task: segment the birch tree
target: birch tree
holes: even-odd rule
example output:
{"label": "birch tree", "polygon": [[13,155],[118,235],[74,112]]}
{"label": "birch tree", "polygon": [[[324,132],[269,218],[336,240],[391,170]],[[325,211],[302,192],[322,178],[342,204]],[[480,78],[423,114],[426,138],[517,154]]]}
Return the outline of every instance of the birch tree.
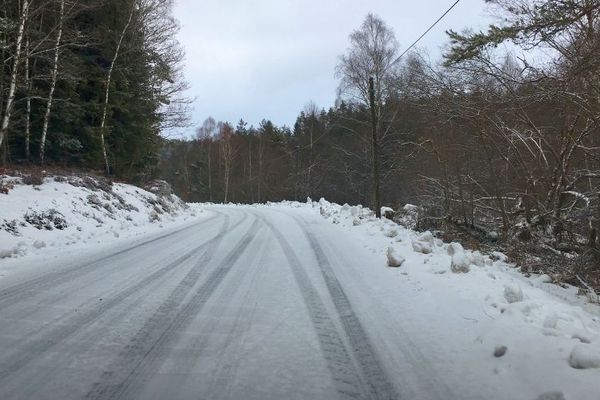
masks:
{"label": "birch tree", "polygon": [[[65,0],[60,0],[58,24],[56,38],[54,46],[54,55],[50,86],[48,97],[46,104],[46,108],[44,116],[40,142],[40,152],[39,157],[42,164],[44,163],[46,141],[51,113],[58,75],[59,65],[59,59],[61,47],[61,42],[63,34],[64,19],[65,13]],[[29,148],[29,143],[27,143],[27,148]],[[29,137],[28,132],[26,137]],[[27,64],[27,71],[29,68]]]}
{"label": "birch tree", "polygon": [[132,22],[136,8],[136,1],[132,1],[131,7],[128,14],[127,20],[122,29],[119,35],[110,65],[106,73],[104,97],[100,121],[100,129],[101,149],[105,167],[105,172],[110,175],[110,166],[108,158],[106,142],[106,133],[107,119],[110,101],[110,91],[115,65],[119,57],[122,45],[129,28]]}
{"label": "birch tree", "polygon": [[6,138],[11,118],[14,105],[17,82],[19,77],[18,72],[18,68],[21,61],[21,56],[23,41],[25,33],[25,27],[29,16],[30,0],[24,0],[21,4],[21,11],[19,16],[16,36],[15,41],[15,49],[12,58],[12,67],[11,69],[8,93],[4,105],[4,110],[0,127],[0,148]]}
{"label": "birch tree", "polygon": [[339,93],[350,101],[358,103],[371,110],[371,118],[372,136],[370,142],[371,151],[372,187],[373,201],[376,215],[380,217],[380,151],[379,144],[381,136],[390,130],[382,128],[385,101],[393,95],[396,72],[396,58],[398,51],[398,45],[392,30],[386,26],[384,21],[372,14],[368,14],[361,27],[350,35],[350,47],[345,54],[340,57],[336,70],[336,76],[340,78]]}
{"label": "birch tree", "polygon": [[26,104],[25,127],[25,156],[28,161],[31,157],[31,115],[31,98],[32,86],[31,69],[29,53],[30,43],[28,39],[26,43],[26,47],[27,55],[25,61],[25,78],[27,94],[26,95]]}

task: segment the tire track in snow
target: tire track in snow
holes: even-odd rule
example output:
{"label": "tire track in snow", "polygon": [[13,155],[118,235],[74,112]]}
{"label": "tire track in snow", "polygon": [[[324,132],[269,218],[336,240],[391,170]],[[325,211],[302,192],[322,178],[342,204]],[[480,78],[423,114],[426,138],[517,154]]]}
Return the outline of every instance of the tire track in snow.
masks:
{"label": "tire track in snow", "polygon": [[180,266],[200,250],[210,246],[216,240],[222,238],[227,229],[229,222],[229,217],[225,217],[221,232],[214,238],[194,248],[167,265],[154,272],[135,284],[121,291],[100,303],[95,308],[85,312],[79,312],[48,331],[43,330],[37,338],[24,337],[23,342],[27,345],[21,351],[8,359],[0,361],[0,383],[23,368],[32,361],[41,357],[49,351],[101,317],[108,311],[117,306],[128,298],[164,276],[174,268]]}
{"label": "tire track in snow", "polygon": [[[44,296],[38,301],[31,303],[29,298],[25,301],[20,302],[16,301],[11,307],[10,313],[6,310],[0,309],[2,319],[7,321],[16,320],[22,321],[40,311],[40,308],[46,308],[59,302],[69,295],[78,291],[84,292],[88,286],[92,286],[96,283],[92,281],[82,285],[78,284],[75,288],[69,287],[54,294],[41,292]],[[47,321],[44,325],[26,334],[24,338],[28,338],[33,337],[43,331],[49,326],[62,324],[72,316],[68,312],[52,320]],[[98,301],[96,297],[105,298],[111,298],[117,290],[101,293],[78,305],[76,309],[83,310],[94,307]],[[98,269],[108,277],[112,277],[112,273],[119,273],[125,265],[123,260],[109,267],[112,269],[107,271],[108,267]],[[139,280],[139,276],[133,276],[124,281],[120,281],[120,286],[126,288],[135,285]],[[0,334],[10,329],[10,323],[0,327]],[[160,260],[151,264],[154,269],[157,265],[160,270],[160,266],[166,260]],[[56,282],[56,286],[67,282]],[[221,227],[217,234],[222,232],[223,228]],[[201,249],[202,245],[195,250],[197,251]],[[37,292],[29,295],[34,296]],[[224,214],[220,215],[227,218]]]}
{"label": "tire track in snow", "polygon": [[371,398],[362,385],[360,376],[347,349],[337,329],[333,320],[330,316],[324,303],[305,270],[300,260],[281,232],[270,222],[266,221],[280,245],[290,265],[295,280],[298,285],[319,342],[320,347],[335,384],[337,392],[344,398],[360,399]]}
{"label": "tire track in snow", "polygon": [[[58,303],[65,299],[65,292],[71,295],[77,292],[85,292],[88,286],[94,286],[97,282],[92,279],[88,279],[90,282],[77,282],[78,286],[74,288],[69,287],[66,291],[58,291],[54,294],[49,293],[48,290],[53,289],[60,285],[67,284],[75,279],[84,277],[89,277],[95,272],[103,272],[103,277],[110,277],[114,273],[120,273],[123,267],[128,267],[125,261],[116,262],[111,265],[88,271],[76,277],[64,277],[68,279],[58,281],[54,281],[54,287],[49,284],[37,289],[33,288],[24,291],[20,296],[24,298],[27,293],[26,301],[22,301],[21,297],[12,299],[12,303],[5,308],[0,307],[0,312],[3,312],[3,319],[8,320],[27,320],[29,316],[33,315],[38,312],[41,304],[45,307],[49,307]],[[151,266],[159,265],[165,260],[152,260]],[[32,299],[36,296],[43,296],[40,300],[33,302]],[[138,280],[135,276],[127,280],[134,283]],[[86,302],[78,308],[82,308],[94,302]],[[107,260],[93,262],[95,265],[99,262],[106,262]],[[7,328],[0,326],[0,332]],[[214,222],[215,218],[211,218],[210,222]],[[211,226],[206,224],[202,224],[202,226]],[[124,286],[124,282],[119,282]]]}
{"label": "tire track in snow", "polygon": [[[257,311],[254,306],[248,307],[239,307],[230,329],[226,333],[225,341],[220,344],[220,356],[217,363],[211,373],[214,379],[202,388],[202,398],[211,399],[230,399],[231,383],[235,377],[239,364],[243,357],[241,352],[245,337],[253,322]],[[173,396],[173,391],[185,387],[193,375],[187,374],[199,365],[198,361],[216,349],[209,347],[210,339],[217,335],[222,335],[222,331],[214,332],[223,327],[219,323],[221,317],[217,317],[219,321],[212,323],[210,318],[205,320],[199,334],[183,347],[176,348],[169,354],[168,359],[177,360],[176,371],[169,378],[168,384],[162,385],[153,385],[153,398],[163,399]],[[260,244],[256,252],[252,246],[247,252],[244,263],[248,268],[237,268],[234,277],[230,275],[219,294],[211,299],[211,303],[220,309],[227,308],[244,283],[244,279],[249,275],[252,282],[245,293],[243,304],[247,305],[253,304],[261,293],[255,290],[255,282],[263,277],[267,265],[263,261],[269,244],[267,240],[260,239],[262,232],[256,235],[257,240]],[[181,398],[188,398],[189,394],[184,392]],[[233,360],[226,355],[233,354]],[[255,262],[260,255],[259,264]]]}
{"label": "tire track in snow", "polygon": [[352,308],[351,304],[340,283],[336,277],[330,262],[318,241],[312,233],[306,229],[302,222],[297,220],[312,248],[316,257],[323,277],[350,344],[352,352],[357,360],[368,390],[369,398],[378,399],[395,399],[399,397],[386,374],[366,332]]}
{"label": "tire track in snow", "polygon": [[[222,354],[214,368],[212,373],[214,380],[207,385],[205,398],[214,399],[231,399],[231,384],[234,380],[243,357],[243,347],[246,336],[254,321],[257,313],[256,302],[261,293],[255,289],[257,282],[261,280],[269,266],[264,262],[269,244],[267,240],[263,240],[258,250],[245,259],[247,265],[254,265],[253,269],[244,268],[243,271],[236,272],[236,280],[229,283],[215,300],[222,307],[227,306],[234,296],[234,292],[238,292],[242,286],[245,276],[251,275],[250,282],[245,291],[243,303],[245,307],[240,307],[226,336],[225,341],[221,344]],[[190,349],[186,349],[188,357],[182,357],[178,367],[185,371],[192,369],[203,355],[210,350],[207,346],[210,336],[214,334],[217,323],[208,326],[199,339],[192,344]],[[186,375],[179,375],[185,379],[180,382],[182,386],[187,379]]]}
{"label": "tire track in snow", "polygon": [[7,288],[0,291],[0,310],[4,309],[23,299],[29,298],[33,294],[38,293],[43,290],[49,288],[71,281],[73,281],[91,272],[97,271],[98,265],[106,261],[127,253],[155,243],[186,231],[190,229],[195,228],[210,222],[219,217],[219,215],[215,215],[204,220],[196,224],[193,224],[142,242],[127,248],[84,264],[79,264],[57,271],[47,273],[41,276],[15,285]]}
{"label": "tire track in snow", "polygon": [[[250,228],[242,238],[213,270],[194,293],[192,298],[175,313],[173,313],[183,298],[177,294],[177,289],[173,293],[174,298],[168,300],[161,307],[148,321],[118,357],[116,364],[102,375],[101,379],[86,396],[87,399],[110,399],[135,398],[136,394],[143,386],[143,379],[155,372],[160,363],[170,352],[168,345],[179,339],[179,333],[187,328],[203,308],[208,300],[246,250],[252,241],[254,235],[260,227],[260,222],[257,218]],[[209,262],[214,254],[210,250],[198,264],[202,266]]]}

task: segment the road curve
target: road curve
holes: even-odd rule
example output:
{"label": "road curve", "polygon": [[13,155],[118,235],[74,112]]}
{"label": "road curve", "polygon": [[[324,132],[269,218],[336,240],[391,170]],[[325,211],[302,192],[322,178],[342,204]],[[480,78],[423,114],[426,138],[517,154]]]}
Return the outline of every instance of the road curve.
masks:
{"label": "road curve", "polygon": [[[62,265],[51,269],[40,267],[38,275],[0,283],[0,399],[386,399],[415,398],[405,379],[397,373],[385,343],[381,341],[383,325],[372,330],[372,320],[366,321],[363,304],[357,312],[357,286],[345,287],[352,280],[347,264],[336,257],[340,240],[326,237],[316,228],[325,221],[292,210],[246,207],[214,207],[209,209],[211,216],[196,224],[81,263],[61,259]],[[427,399],[453,398],[443,383],[427,379]],[[427,362],[413,350],[407,350],[407,362]]]}

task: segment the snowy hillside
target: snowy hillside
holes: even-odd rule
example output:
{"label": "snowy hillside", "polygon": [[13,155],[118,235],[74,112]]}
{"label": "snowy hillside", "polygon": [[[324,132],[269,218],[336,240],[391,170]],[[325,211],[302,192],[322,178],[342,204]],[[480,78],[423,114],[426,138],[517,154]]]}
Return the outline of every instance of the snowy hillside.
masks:
{"label": "snowy hillside", "polygon": [[[22,178],[7,176],[0,176],[0,262],[4,259],[21,257],[27,255],[41,255],[53,252],[76,251],[151,233],[166,227],[182,223],[202,211],[184,203],[176,196],[169,194],[158,195],[131,185],[119,183],[111,183],[99,178],[71,176],[46,177],[40,185],[26,184]],[[149,188],[158,193],[161,188]]]}

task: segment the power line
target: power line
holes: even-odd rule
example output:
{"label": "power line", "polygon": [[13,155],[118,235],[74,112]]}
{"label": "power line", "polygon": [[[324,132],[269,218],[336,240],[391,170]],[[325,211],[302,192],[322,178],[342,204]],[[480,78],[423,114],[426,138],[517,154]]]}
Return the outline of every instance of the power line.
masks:
{"label": "power line", "polygon": [[401,54],[391,63],[391,65],[395,64],[397,62],[409,51],[425,36],[448,14],[460,1],[461,0],[456,0],[454,4],[447,9],[425,32],[416,40]]}

